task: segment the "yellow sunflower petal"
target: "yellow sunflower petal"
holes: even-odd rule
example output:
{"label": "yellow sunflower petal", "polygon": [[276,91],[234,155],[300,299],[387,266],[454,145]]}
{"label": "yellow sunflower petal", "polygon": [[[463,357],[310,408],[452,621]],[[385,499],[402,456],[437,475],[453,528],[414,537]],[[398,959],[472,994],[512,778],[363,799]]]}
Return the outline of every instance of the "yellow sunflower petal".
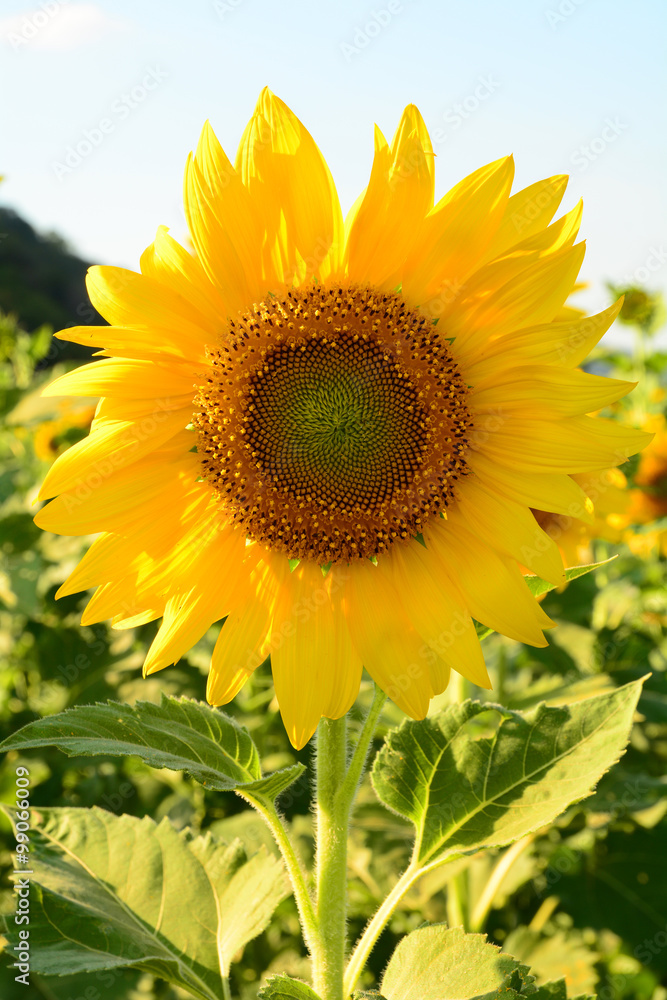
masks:
{"label": "yellow sunflower petal", "polygon": [[264,88],[240,145],[237,157],[237,169],[252,197],[260,207],[267,224],[266,246],[270,252],[274,245],[278,245],[272,261],[280,260],[280,280],[290,283],[299,266],[299,259],[305,264],[307,276],[324,281],[339,272],[343,238],[343,219],[335,186],[327,164],[309,132],[288,107],[268,89]]}
{"label": "yellow sunflower petal", "polygon": [[386,694],[409,715],[416,719],[425,717],[433,692],[429,675],[429,647],[411,624],[401,606],[399,597],[385,575],[369,562],[363,560],[350,571],[342,604],[352,641],[366,669]]}
{"label": "yellow sunflower petal", "polygon": [[232,315],[254,301],[260,300],[266,291],[261,265],[262,230],[258,213],[248,191],[222,149],[210,126],[205,124],[195,156],[187,160],[184,184],[185,212],[191,237],[203,267],[225,303],[227,315]]}
{"label": "yellow sunflower petal", "polygon": [[583,261],[585,247],[582,243],[570,248],[565,248],[531,263],[515,277],[507,282],[497,293],[447,318],[447,335],[454,337],[456,351],[481,350],[490,339],[524,327],[550,321],[569,293]]}
{"label": "yellow sunflower petal", "polygon": [[507,559],[479,540],[461,523],[462,519],[450,517],[447,522],[435,523],[426,536],[427,548],[431,546],[460,591],[469,613],[483,624],[519,641],[536,646],[547,646],[542,630],[553,625],[532,596],[515,562]]}
{"label": "yellow sunflower petal", "polygon": [[558,586],[564,583],[564,570],[558,548],[537,523],[529,509],[506,498],[491,489],[476,477],[468,477],[460,486],[457,508],[464,519],[470,531],[491,547],[520,562],[534,573]]}
{"label": "yellow sunflower petal", "polygon": [[479,353],[478,359],[468,366],[467,375],[472,385],[495,373],[520,364],[543,364],[560,365],[569,368],[579,365],[587,356],[616,318],[622,306],[622,299],[600,313],[570,322],[555,322],[525,328],[490,341]]}
{"label": "yellow sunflower petal", "polygon": [[191,418],[191,408],[163,410],[157,406],[141,420],[109,420],[85,439],[75,444],[58,458],[47,474],[39,493],[39,499],[47,499],[61,492],[69,492],[95,485],[112,471],[133,463],[163,445],[181,431]]}
{"label": "yellow sunflower petal", "polygon": [[110,396],[134,398],[165,397],[195,393],[195,374],[185,366],[161,364],[153,362],[123,359],[103,359],[93,363],[81,366],[51,382],[41,393],[45,396],[72,395],[83,396]]}
{"label": "yellow sunflower petal", "polygon": [[[299,750],[310,739],[321,717],[332,712],[332,708],[339,709],[343,715],[351,705],[343,700],[342,705],[336,688],[351,691],[359,688],[360,670],[354,664],[341,659],[342,650],[336,640],[340,633],[335,626],[329,589],[318,565],[302,562],[290,576],[277,602],[271,642],[271,658],[275,689],[286,730],[292,744]],[[353,683],[345,675],[352,671]]]}
{"label": "yellow sunflower petal", "polygon": [[276,601],[279,590],[287,576],[287,567],[277,566],[277,574],[268,562],[258,562],[249,570],[246,585],[250,594],[245,604],[232,612],[222,627],[213,652],[207,687],[207,699],[213,705],[225,704],[235,696],[250,675],[267,657],[269,650],[269,639]]}
{"label": "yellow sunflower petal", "polygon": [[619,425],[616,421],[581,416],[555,421],[536,419],[526,420],[497,417],[499,427],[496,432],[490,433],[480,449],[487,456],[509,468],[533,472],[563,472],[571,474],[604,469],[621,464],[631,455],[642,450],[650,441],[653,435]]}
{"label": "yellow sunflower petal", "polygon": [[368,188],[348,228],[345,257],[349,279],[354,282],[366,282],[382,287],[395,285],[401,266],[411,250],[425,216],[433,206],[434,178],[434,156],[429,136],[420,113],[411,104],[405,110],[389,149],[378,129],[376,133],[376,153]]}
{"label": "yellow sunflower petal", "polygon": [[86,281],[88,291],[92,304],[110,324],[121,326],[147,326],[169,330],[187,345],[199,345],[204,341],[205,336],[200,317],[194,312],[191,304],[175,291],[147,276],[124,268],[109,266],[93,266],[88,271]]}
{"label": "yellow sunflower petal", "polygon": [[583,214],[583,203],[581,199],[572,210],[542,231],[526,239],[510,249],[508,253],[512,258],[535,253],[542,257],[565,247],[572,246],[578,234]]}
{"label": "yellow sunflower petal", "polygon": [[110,462],[93,471],[73,492],[64,492],[41,510],[35,517],[35,522],[40,528],[59,534],[90,534],[102,531],[118,531],[125,525],[152,519],[154,507],[167,501],[175,504],[181,495],[190,492],[210,494],[207,486],[197,482],[199,463],[196,455],[188,452],[182,445],[182,437],[176,446],[159,450],[142,460],[140,468],[127,467],[119,470]]}
{"label": "yellow sunflower petal", "polygon": [[471,391],[471,405],[481,414],[489,410],[506,415],[529,415],[536,418],[555,418],[595,412],[628,394],[638,383],[599,376],[578,370],[545,365],[527,364],[515,369],[498,372],[477,383]]}
{"label": "yellow sunflower petal", "polygon": [[540,232],[547,226],[557,210],[565,192],[568,180],[567,175],[556,175],[524,188],[509,199],[502,221],[485,255],[485,261],[491,260],[502,255],[519,243]]}
{"label": "yellow sunflower petal", "polygon": [[477,685],[487,689],[491,687],[481,647],[471,617],[457,600],[450,581],[444,577],[441,568],[431,557],[429,550],[416,542],[395,548],[389,560],[387,568],[408,618],[430,648],[429,669],[434,694],[440,693],[447,685],[449,669],[454,669]]}
{"label": "yellow sunflower petal", "polygon": [[493,492],[528,507],[542,510],[546,510],[583,520],[592,521],[591,508],[582,489],[569,475],[556,473],[534,473],[507,468],[478,452],[470,456],[469,463],[483,484]]}
{"label": "yellow sunflower petal", "polygon": [[69,327],[53,334],[58,339],[79,344],[90,348],[104,346],[104,350],[98,354],[120,356],[124,358],[153,361],[158,358],[162,361],[173,359],[198,363],[200,367],[205,360],[205,344],[203,338],[192,339],[183,337],[177,329],[157,331],[148,327],[128,326],[123,327],[115,326],[91,326]]}
{"label": "yellow sunflower petal", "polygon": [[146,657],[143,674],[148,675],[178,661],[205,633],[213,623],[228,615],[232,609],[240,604],[246,596],[240,583],[244,569],[242,560],[245,540],[242,534],[229,528],[221,528],[215,514],[203,530],[198,530],[195,537],[184,537],[183,544],[191,551],[197,550],[197,558],[190,561],[186,571],[179,574],[178,586],[170,594],[166,604],[162,623]]}
{"label": "yellow sunflower petal", "polygon": [[145,250],[140,259],[142,273],[171,288],[193,305],[193,309],[202,317],[202,326],[217,333],[222,327],[222,321],[226,311],[225,304],[218,289],[207,276],[199,259],[191,254],[172,237],[165,226],[159,226],[153,243]]}
{"label": "yellow sunflower petal", "polygon": [[513,157],[504,157],[474,172],[454,187],[425,217],[411,252],[402,268],[403,290],[408,300],[420,303],[430,315],[438,315],[433,298],[445,294],[449,299],[461,288],[471,269],[480,259],[502,217],[508,200],[514,172]]}

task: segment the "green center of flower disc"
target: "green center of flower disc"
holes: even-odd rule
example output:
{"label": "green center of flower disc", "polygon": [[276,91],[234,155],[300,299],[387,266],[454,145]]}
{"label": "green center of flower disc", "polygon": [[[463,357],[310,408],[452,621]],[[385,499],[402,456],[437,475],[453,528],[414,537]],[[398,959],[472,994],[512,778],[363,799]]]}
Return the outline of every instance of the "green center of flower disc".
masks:
{"label": "green center of flower disc", "polygon": [[445,509],[453,499],[456,480],[467,472],[464,457],[472,421],[466,405],[467,388],[445,342],[440,339],[430,321],[411,310],[398,295],[361,287],[325,289],[314,287],[266,300],[232,322],[222,344],[209,352],[209,378],[200,388],[195,424],[203,477],[212,485],[224,515],[244,528],[248,537],[295,558],[312,558],[323,564],[377,555],[397,541],[415,536],[429,517]]}
{"label": "green center of flower disc", "polygon": [[425,411],[418,401],[418,392],[398,365],[377,343],[349,335],[333,341],[325,336],[313,337],[301,345],[283,344],[267,352],[262,365],[251,380],[252,403],[247,407],[246,439],[260,471],[297,500],[309,498],[333,508],[362,508],[383,503],[399,488],[406,488],[421,463],[426,446]]}

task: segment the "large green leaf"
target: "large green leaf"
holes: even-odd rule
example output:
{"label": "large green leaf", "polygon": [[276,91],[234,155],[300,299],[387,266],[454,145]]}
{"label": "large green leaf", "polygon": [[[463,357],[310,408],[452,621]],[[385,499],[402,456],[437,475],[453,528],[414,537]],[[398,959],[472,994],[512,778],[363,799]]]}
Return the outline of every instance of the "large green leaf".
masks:
{"label": "large green leaf", "polygon": [[[207,1000],[219,1000],[232,958],[239,949],[263,930],[288,888],[282,864],[264,849],[249,859],[239,841],[229,845],[210,836],[193,837],[187,832],[178,833],[165,818],[158,826],[148,817],[117,816],[95,807],[88,809],[57,808],[33,813],[36,824],[31,833],[31,970],[36,974],[59,975],[131,966],[155,974]],[[10,947],[17,943],[17,928],[11,926]]]}
{"label": "large green leaf", "polygon": [[262,778],[258,751],[247,730],[226,714],[203,703],[185,698],[176,699],[163,694],[160,705],[141,701],[134,707],[116,702],[76,707],[31,723],[14,733],[0,745],[0,750],[22,749],[55,746],[70,756],[87,755],[134,755],[153,767],[184,771],[208,788],[225,791],[242,789],[249,797],[273,800],[303,773],[304,766],[299,764]]}
{"label": "large green leaf", "polygon": [[319,996],[307,984],[283,975],[270,977],[265,987],[260,990],[258,996],[259,1000],[320,1000]]}
{"label": "large green leaf", "polygon": [[[588,795],[604,772],[619,758],[625,748],[642,681],[637,681],[616,690],[566,706],[550,707],[542,704],[526,714],[483,703],[467,701],[419,722],[406,722],[389,735],[373,766],[372,781],[377,795],[386,806],[413,822],[417,831],[415,858],[421,864],[485,847],[506,845],[550,822],[572,803]],[[492,708],[503,716],[493,736],[475,738],[475,719]]]}
{"label": "large green leaf", "polygon": [[502,953],[498,947],[487,942],[485,936],[480,934],[466,934],[462,928],[448,928],[442,925],[420,927],[402,939],[389,962],[380,988],[382,996],[389,1000],[488,1000],[501,996],[506,1000],[519,996],[522,986],[529,981],[528,968],[509,955]]}

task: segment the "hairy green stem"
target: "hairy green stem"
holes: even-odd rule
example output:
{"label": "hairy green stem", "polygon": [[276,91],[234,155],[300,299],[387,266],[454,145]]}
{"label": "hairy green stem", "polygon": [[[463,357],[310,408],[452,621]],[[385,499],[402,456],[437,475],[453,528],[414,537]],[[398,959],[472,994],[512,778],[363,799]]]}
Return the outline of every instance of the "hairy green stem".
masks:
{"label": "hairy green stem", "polygon": [[319,941],[313,954],[315,988],[323,1000],[343,1000],[346,947],[347,887],[347,845],[351,812],[356,794],[365,770],[369,749],[387,696],[376,686],[372,703],[348,763],[348,741],[346,720],[321,719],[317,736],[317,832],[316,867],[317,901],[316,917],[319,931]]}
{"label": "hairy green stem", "polygon": [[316,870],[317,902],[316,915],[319,932],[319,939],[313,956],[315,990],[323,1000],[343,1000],[343,983],[346,943],[347,887],[347,845],[349,810],[337,797],[345,782],[347,763],[347,719],[331,720],[322,718],[317,731]]}
{"label": "hairy green stem", "polygon": [[412,863],[405,871],[366,927],[351,956],[345,974],[345,998],[351,994],[374,946],[396,908],[409,890],[425,871]]}
{"label": "hairy green stem", "polygon": [[469,874],[467,869],[457,873],[447,887],[447,916],[449,926],[462,926],[467,932],[469,928]]}
{"label": "hairy green stem", "polygon": [[345,997],[351,994],[374,946],[395,910],[409,890],[425,875],[455,860],[456,856],[440,858],[421,867],[414,858],[367,925],[356,945],[350,958],[345,975]]}
{"label": "hairy green stem", "polygon": [[318,945],[318,925],[312,898],[307,885],[306,877],[283,822],[273,804],[245,795],[243,796],[261,814],[269,826],[279,848],[289,876],[297,906],[305,942],[310,954],[313,955]]}
{"label": "hairy green stem", "polygon": [[388,696],[379,687],[375,686],[374,697],[357,742],[352,754],[345,779],[337,794],[337,806],[346,812],[349,820],[350,812],[360,783],[364,773],[370,745],[376,730],[378,721]]}
{"label": "hairy green stem", "polygon": [[232,1000],[232,996],[230,986],[229,979],[225,977],[222,977],[222,981],[223,995],[222,993],[223,1000]]}

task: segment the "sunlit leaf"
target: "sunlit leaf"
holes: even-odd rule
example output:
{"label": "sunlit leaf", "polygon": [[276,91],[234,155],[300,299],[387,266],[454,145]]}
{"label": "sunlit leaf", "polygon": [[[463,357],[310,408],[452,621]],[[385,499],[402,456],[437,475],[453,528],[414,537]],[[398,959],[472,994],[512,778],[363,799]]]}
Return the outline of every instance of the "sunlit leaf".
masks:
{"label": "sunlit leaf", "polygon": [[[641,689],[641,680],[618,689],[571,705],[550,708],[543,704],[524,714],[484,703],[466,701],[419,722],[408,721],[391,733],[374,763],[372,778],[376,793],[386,806],[413,822],[417,833],[415,858],[422,864],[447,856],[510,843],[554,820],[567,806],[589,794],[603,773],[620,757],[627,742],[635,708]],[[473,738],[476,718],[492,708],[502,716],[494,734],[487,738]]]}
{"label": "sunlit leaf", "polygon": [[[88,809],[60,808],[35,812],[31,841],[30,965],[32,973],[58,975],[130,966],[155,974],[206,1000],[219,1000],[234,955],[263,929],[288,890],[282,863],[263,850],[248,859],[240,841],[228,845],[209,835],[194,837],[187,831],[178,833],[165,818],[157,825],[148,817],[117,816],[95,807]],[[18,926],[7,932],[12,946],[17,940]]]}
{"label": "sunlit leaf", "polygon": [[448,928],[444,925],[423,926],[406,936],[399,944],[386,969],[380,989],[386,1000],[490,1000],[501,997],[507,1000],[519,996],[522,986],[531,979],[528,968],[486,940],[482,934],[466,934],[461,927]]}
{"label": "sunlit leaf", "polygon": [[55,746],[70,756],[91,755],[136,756],[152,767],[184,771],[207,788],[226,791],[243,789],[249,797],[273,800],[303,773],[304,765],[297,764],[268,776],[262,776],[258,751],[247,730],[226,714],[203,703],[185,698],[176,699],[163,694],[160,705],[141,701],[134,707],[114,702],[73,708],[28,724],[0,744],[0,751]]}
{"label": "sunlit leaf", "polygon": [[260,990],[258,996],[259,1000],[320,1000],[319,996],[307,984],[283,975],[279,975],[270,978],[264,988]]}

